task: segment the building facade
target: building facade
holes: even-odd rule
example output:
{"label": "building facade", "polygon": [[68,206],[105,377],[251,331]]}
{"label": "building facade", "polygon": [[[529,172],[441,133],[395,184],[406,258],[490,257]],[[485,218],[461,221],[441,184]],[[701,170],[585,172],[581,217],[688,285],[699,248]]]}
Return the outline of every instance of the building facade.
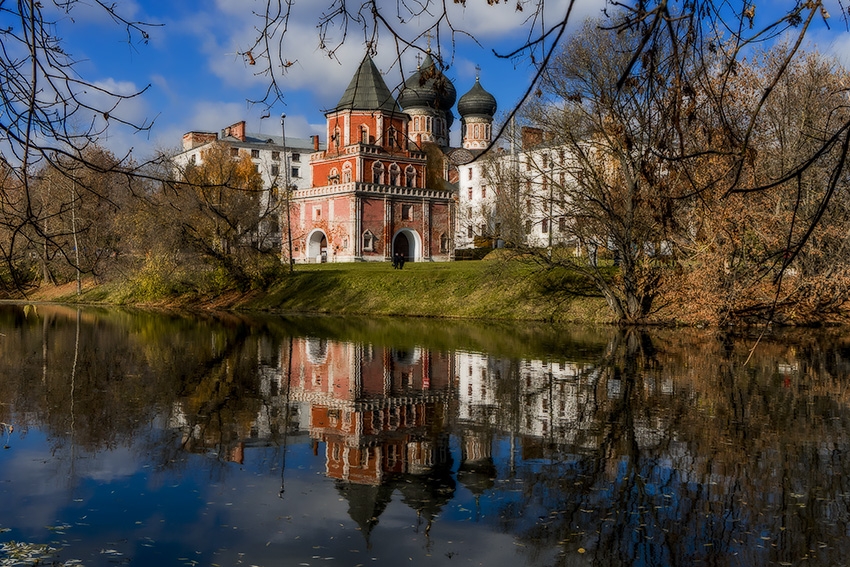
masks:
{"label": "building facade", "polygon": [[[281,123],[281,135],[272,135],[249,133],[244,120],[223,128],[220,132],[191,131],[183,135],[182,151],[173,157],[172,161],[180,177],[189,165],[203,165],[206,151],[215,143],[225,143],[230,149],[231,155],[235,160],[246,156],[250,158],[262,179],[263,192],[259,204],[259,211],[276,211],[280,209],[279,197],[287,185],[293,188],[307,188],[312,186],[312,171],[309,165],[311,154],[324,148],[317,134],[307,139],[286,137]],[[276,221],[262,224],[260,230],[266,232],[265,236],[279,245],[283,240],[277,220],[280,215],[276,213],[270,217]]]}
{"label": "building facade", "polygon": [[417,70],[402,86],[398,99],[394,97],[369,55],[365,56],[337,105],[326,114],[328,143],[326,149],[311,155],[313,187],[294,190],[289,207],[292,257],[295,262],[386,261],[399,254],[409,261],[448,261],[454,257],[457,204],[457,165],[473,159],[490,135],[495,102],[478,84],[461,99],[462,120],[475,121],[476,126],[465,129],[464,148],[449,148],[450,129],[454,121],[455,88],[450,80],[443,75],[428,52]]}
{"label": "building facade", "polygon": [[495,148],[475,160],[458,166],[458,219],[455,240],[456,250],[499,247],[507,243],[536,248],[573,245],[569,229],[569,197],[572,178],[568,152],[562,147],[548,143],[540,130],[526,127],[522,129],[519,148]]}

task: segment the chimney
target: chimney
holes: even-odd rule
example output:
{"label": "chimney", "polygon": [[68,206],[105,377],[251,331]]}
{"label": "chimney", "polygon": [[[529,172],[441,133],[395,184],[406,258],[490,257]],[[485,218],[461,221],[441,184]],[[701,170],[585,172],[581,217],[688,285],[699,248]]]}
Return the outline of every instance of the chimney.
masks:
{"label": "chimney", "polygon": [[219,138],[216,133],[204,132],[196,132],[189,132],[183,135],[183,150],[185,151],[215,141]]}
{"label": "chimney", "polygon": [[230,135],[234,137],[243,142],[245,141],[246,137],[245,131],[246,127],[246,123],[244,120],[230,126],[228,129],[230,133]]}
{"label": "chimney", "polygon": [[313,143],[313,148],[315,152],[319,151],[319,136],[317,135],[313,135],[311,136]]}
{"label": "chimney", "polygon": [[531,149],[542,144],[544,140],[544,133],[542,129],[524,126],[521,130],[521,140],[523,149]]}

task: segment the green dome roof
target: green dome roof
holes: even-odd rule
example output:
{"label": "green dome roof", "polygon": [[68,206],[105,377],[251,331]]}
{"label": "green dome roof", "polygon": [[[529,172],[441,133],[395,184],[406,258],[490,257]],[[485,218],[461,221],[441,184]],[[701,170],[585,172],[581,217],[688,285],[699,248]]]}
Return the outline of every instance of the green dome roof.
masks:
{"label": "green dome roof", "polygon": [[461,117],[477,115],[481,116],[494,117],[497,108],[496,98],[481,87],[478,77],[476,82],[469,92],[463,95],[458,102],[458,111]]}
{"label": "green dome roof", "polygon": [[418,71],[406,80],[397,100],[404,110],[415,108],[429,108],[449,113],[456,100],[457,93],[453,83],[438,70],[429,51]]}

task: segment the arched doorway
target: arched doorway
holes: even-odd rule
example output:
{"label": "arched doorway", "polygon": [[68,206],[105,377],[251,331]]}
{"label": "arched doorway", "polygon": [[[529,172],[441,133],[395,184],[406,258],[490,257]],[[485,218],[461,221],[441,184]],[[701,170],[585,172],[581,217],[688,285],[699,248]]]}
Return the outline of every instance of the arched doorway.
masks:
{"label": "arched doorway", "polygon": [[402,232],[397,235],[394,240],[393,249],[393,258],[397,254],[401,253],[407,262],[412,260],[409,240],[406,235]]}
{"label": "arched doorway", "polygon": [[393,239],[392,254],[400,253],[404,255],[405,261],[410,262],[417,261],[421,261],[422,257],[422,245],[420,237],[415,231],[408,229],[402,229],[397,233]]}
{"label": "arched doorway", "polygon": [[325,234],[320,230],[316,230],[310,234],[307,240],[307,262],[323,263],[327,261],[327,239]]}

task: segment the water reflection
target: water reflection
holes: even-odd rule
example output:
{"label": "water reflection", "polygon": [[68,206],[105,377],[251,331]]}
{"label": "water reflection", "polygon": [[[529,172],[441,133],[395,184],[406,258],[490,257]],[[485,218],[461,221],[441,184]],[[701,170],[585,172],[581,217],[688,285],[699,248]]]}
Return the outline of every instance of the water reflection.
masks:
{"label": "water reflection", "polygon": [[[0,457],[0,509],[16,511],[0,518],[0,541],[53,542],[43,526],[60,524],[75,532],[74,539],[54,545],[53,558],[108,565],[117,558],[97,552],[107,548],[138,563],[185,564],[181,559],[217,563],[278,564],[281,555],[309,564],[397,563],[401,556],[414,565],[459,559],[496,565],[528,565],[840,564],[850,550],[850,477],[848,468],[848,343],[840,332],[791,331],[760,339],[719,336],[707,332],[521,328],[415,321],[255,318],[233,315],[203,320],[149,313],[0,306],[0,425],[8,448]],[[117,508],[101,504],[117,492],[138,517],[115,527]]]}

